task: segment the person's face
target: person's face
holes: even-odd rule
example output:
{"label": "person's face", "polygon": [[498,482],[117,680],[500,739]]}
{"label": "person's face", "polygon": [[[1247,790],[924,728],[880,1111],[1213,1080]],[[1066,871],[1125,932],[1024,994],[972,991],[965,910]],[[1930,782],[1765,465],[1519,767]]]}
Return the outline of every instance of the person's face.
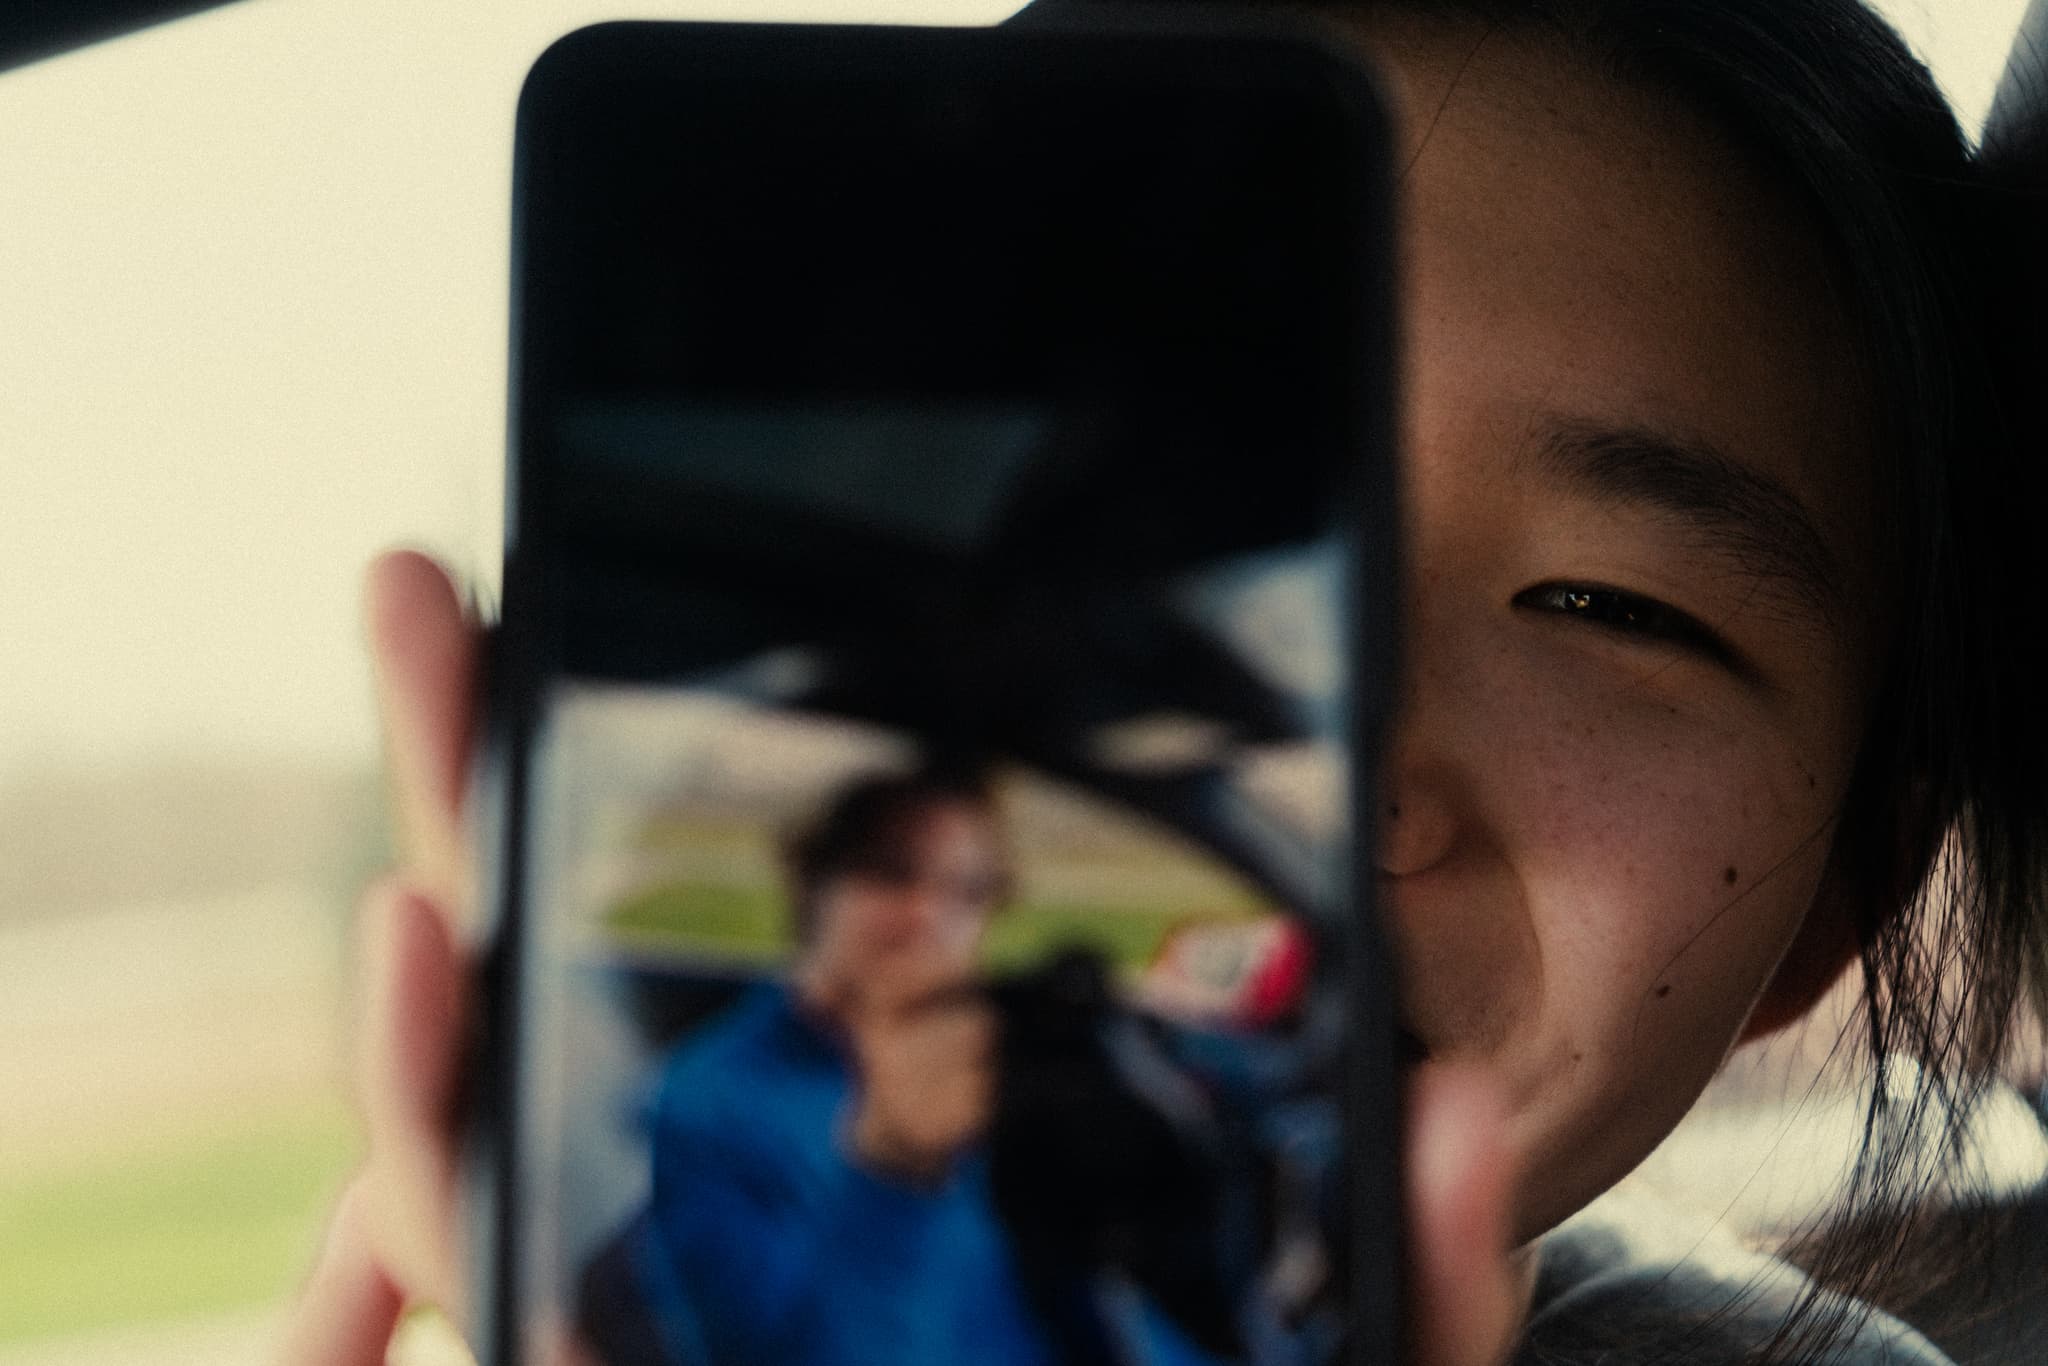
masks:
{"label": "person's face", "polygon": [[1864,387],[1815,229],[1706,127],[1654,97],[1589,74],[1539,41],[1385,24],[1366,34],[1404,115],[1404,466],[1409,563],[1405,698],[1385,779],[1381,868],[1413,1028],[1431,1060],[1480,1060],[1505,1077],[1525,1180],[1518,1232],[1532,1238],[1628,1172],[1688,1109],[1788,960],[1828,937],[1814,908],[1869,702],[1873,581]]}
{"label": "person's face", "polygon": [[893,973],[911,973],[921,979],[968,975],[973,971],[988,922],[1004,894],[1006,875],[1003,850],[990,812],[965,801],[921,805],[906,816],[891,845],[870,867],[842,872],[828,879],[816,892],[816,930],[808,957],[832,979],[858,982]]}

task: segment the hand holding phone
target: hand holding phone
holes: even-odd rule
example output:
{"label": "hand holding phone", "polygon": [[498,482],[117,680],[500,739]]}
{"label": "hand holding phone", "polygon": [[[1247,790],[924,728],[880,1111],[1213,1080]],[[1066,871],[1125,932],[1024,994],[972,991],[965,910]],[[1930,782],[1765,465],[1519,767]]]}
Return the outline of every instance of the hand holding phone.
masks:
{"label": "hand holding phone", "polygon": [[[465,1026],[475,997],[461,928],[475,923],[446,855],[464,848],[465,782],[473,767],[476,629],[462,611],[463,594],[440,567],[409,551],[382,557],[368,575],[366,609],[390,779],[399,865],[365,894],[358,951],[367,988],[359,994],[357,1097],[366,1121],[368,1156],[335,1210],[320,1253],[283,1327],[276,1359],[282,1366],[383,1366],[407,1306],[433,1306],[460,1322],[467,1274],[459,1238],[455,1172],[470,1035]],[[1514,1176],[1503,1167],[1505,1105],[1482,1074],[1438,1074],[1406,1096],[1411,1357],[1416,1366],[1499,1366],[1519,1335],[1525,1273],[1506,1242]],[[560,1366],[584,1366],[563,1346]]]}
{"label": "hand holding phone", "polygon": [[[561,1094],[550,1074],[566,1045],[559,1002],[577,1000],[576,953],[591,931],[571,922],[572,939],[536,920],[531,945],[519,926],[533,920],[521,886],[552,888],[539,897],[541,906],[574,904],[581,848],[614,849],[613,862],[631,847],[571,843],[568,863],[560,860],[560,838],[579,827],[590,804],[576,794],[598,769],[559,743],[528,761],[534,717],[555,714],[554,672],[717,681],[705,695],[793,703],[815,741],[816,718],[832,718],[841,749],[858,736],[838,718],[891,726],[896,734],[959,745],[962,736],[1139,810],[1184,826],[1247,878],[1268,902],[1299,914],[1328,915],[1314,863],[1275,845],[1225,769],[1189,753],[1220,720],[1255,744],[1294,741],[1291,704],[1271,699],[1233,662],[1232,651],[1270,649],[1275,621],[1294,621],[1300,609],[1285,595],[1260,599],[1247,586],[1317,582],[1273,571],[1319,534],[1310,529],[1337,506],[1289,485],[1286,461],[1302,452],[1338,453],[1315,423],[1340,411],[1353,378],[1370,365],[1311,319],[1312,298],[1348,295],[1349,248],[1309,256],[1316,289],[1304,293],[1284,277],[1255,282],[1263,312],[1233,314],[1220,304],[1213,316],[1187,312],[1188,303],[1218,304],[1190,282],[1213,276],[1214,260],[1258,263],[1270,268],[1304,245],[1284,188],[1276,196],[1233,187],[1237,199],[1201,206],[1155,193],[1130,211],[1162,214],[1175,230],[1211,219],[1237,223],[1231,205],[1280,204],[1281,237],[1248,244],[1192,235],[1186,256],[1156,270],[1156,233],[1133,232],[1143,255],[1093,261],[1097,240],[1069,237],[1057,251],[1030,244],[1028,227],[1005,258],[1008,274],[970,276],[1000,290],[1053,265],[1064,276],[1039,282],[1038,308],[1047,300],[1113,300],[1099,317],[1050,321],[1013,299],[1011,315],[1024,345],[1009,353],[960,345],[956,340],[905,370],[901,341],[918,330],[944,333],[938,317],[958,302],[920,295],[922,277],[895,276],[893,303],[912,317],[912,333],[870,333],[852,350],[833,350],[847,339],[815,335],[809,353],[791,354],[785,339],[750,334],[751,318],[720,312],[700,294],[690,326],[738,345],[707,361],[716,404],[705,406],[689,386],[707,382],[702,372],[685,382],[685,402],[645,400],[676,383],[667,367],[680,354],[708,357],[685,332],[663,331],[692,308],[665,301],[667,263],[635,255],[637,249],[586,253],[590,260],[628,262],[618,281],[652,286],[657,308],[651,313],[604,286],[585,294],[557,285],[576,276],[563,257],[527,276],[527,306],[553,319],[529,333],[522,424],[537,444],[515,483],[526,519],[517,522],[515,543],[524,549],[508,568],[508,650],[501,654],[497,720],[511,739],[496,764],[502,774],[508,760],[514,773],[509,804],[494,817],[513,873],[510,918],[500,909],[501,961],[516,965],[516,976],[502,980],[491,1004],[500,1051],[486,1071],[497,1109],[490,1111],[496,1216],[485,1226],[490,1256],[485,1313],[493,1360],[540,1360],[556,1333],[517,1302],[531,1293],[560,1302],[559,1273],[536,1269],[559,1261],[565,1247],[573,1265],[588,1234],[560,1235],[563,1213],[587,1202],[577,1183],[597,1179],[598,1203],[617,1207],[617,1183],[583,1157],[607,1141],[601,1128],[583,1130],[567,1150],[555,1114],[593,1114],[591,1106],[542,1098]],[[1310,1120],[1306,1132],[1329,1134],[1331,1087],[1345,1053],[1328,1049],[1330,1008],[1380,1010],[1385,1001],[1330,968],[1345,961],[1342,920],[1325,922],[1322,1010],[1303,1003],[1299,1036],[1210,1040],[1185,1024],[1146,1023],[1102,988],[1108,959],[1082,977],[1095,982],[1086,1031],[1077,1035],[1039,1009],[1049,997],[1004,988],[992,996],[944,957],[945,936],[888,927],[923,912],[840,906],[887,863],[870,851],[836,867],[819,885],[827,909],[800,913],[799,950],[788,988],[760,1008],[729,1009],[698,967],[687,994],[665,988],[651,1015],[635,1015],[673,1039],[672,1024],[661,1023],[677,1001],[698,1021],[717,1021],[708,1037],[730,1054],[733,1026],[745,1025],[747,1038],[780,1039],[753,1106],[728,1112],[725,1129],[764,1105],[770,1114],[797,1114],[813,1103],[799,1083],[803,1075],[824,1076],[829,1102],[780,1166],[760,1164],[757,1152],[748,1168],[770,1182],[824,1159],[835,1126],[851,1141],[849,1168],[947,1192],[951,1207],[978,1227],[992,1209],[1009,1223],[1026,1281],[1017,1319],[1040,1317],[1063,1360],[1088,1361],[1116,1349],[1102,1336],[1114,1306],[1100,1298],[1118,1275],[1137,1297],[1124,1306],[1126,1321],[1211,1354],[1188,1359],[1265,1359],[1241,1312],[1265,1316],[1265,1332],[1303,1332],[1276,1319],[1245,1273],[1266,1256],[1258,1230],[1270,1227],[1273,1237],[1322,1242],[1337,1277],[1300,1302],[1315,1307],[1308,1332],[1285,1351],[1326,1351],[1336,1340],[1314,1322],[1345,1324],[1342,1285],[1365,1287],[1350,1303],[1350,1360],[1392,1360],[1380,1341],[1388,1325],[1364,1308],[1397,1282],[1397,1258],[1375,1247],[1374,1238],[1391,1230],[1391,1207],[1382,1201],[1378,1229],[1346,1222],[1343,1201],[1328,1193],[1336,1175],[1327,1138],[1286,1154],[1261,1135],[1271,1118],[1301,1110]],[[649,553],[666,566],[668,548],[686,546],[686,556],[756,558],[730,582],[776,585],[796,562],[759,561],[756,547],[799,546],[814,556],[839,536],[838,569],[849,590],[832,607],[840,621],[821,632],[817,624],[800,626],[809,589],[772,587],[782,596],[765,617],[763,595],[702,615],[725,591],[687,573],[646,572]],[[842,529],[767,536],[729,508],[686,529],[667,524],[679,504],[718,511],[718,496],[782,500],[784,519],[800,508]],[[1243,453],[1264,438],[1276,446],[1251,484],[1227,480],[1215,494],[1191,486],[1169,462],[1208,468],[1210,447]],[[759,1349],[800,1319],[821,1312],[817,1299],[761,1299],[764,1311],[719,1330]],[[882,279],[872,252],[903,232],[900,205],[863,229],[880,235],[852,253],[849,277],[821,277],[805,287],[832,291]],[[667,1152],[684,1165],[670,1169],[704,1178],[709,1150],[702,1123],[684,1124],[671,1145],[656,1144],[652,1167],[658,1209]],[[1075,1123],[1102,1118],[1111,1141],[1106,1159],[1094,1157],[1087,1142],[1068,1143],[1065,1165],[1047,1165],[1044,1146],[1014,1140],[1018,1133],[1083,1132]],[[732,1280],[732,1261],[707,1244],[722,1290],[707,1296],[712,1280],[682,1294],[687,1315],[754,1297],[759,1285]],[[891,464],[844,463],[862,451],[887,451],[897,468],[940,483],[940,497],[925,513],[914,510],[929,488],[905,501],[908,485],[878,502],[875,481],[892,478]],[[1210,1233],[1196,1213],[1223,1199],[1254,1211],[1253,1240],[1202,1247]],[[1345,1173],[1369,1190],[1393,1171],[1392,1149],[1355,1128]],[[1177,886],[1179,901],[1223,895],[1229,917],[1254,913],[1242,896],[1189,864],[1161,885]],[[1197,151],[1214,152],[1244,134],[1227,126],[1235,108],[1205,91],[1202,118],[1211,133],[1193,135]],[[1318,375],[1307,388],[1261,388],[1263,367],[1280,359],[1258,346],[1296,344],[1303,335],[1312,348],[1271,373]],[[694,1042],[673,1052],[668,1075],[690,1081],[677,1092],[687,1099],[702,1094],[701,1053]],[[694,1360],[689,1321],[655,1324],[666,1343],[645,1360]],[[731,1228],[822,1228],[819,1212],[788,1226],[787,1207],[759,1206]],[[685,500],[664,491],[670,453],[685,450],[694,478],[710,481]],[[581,466],[571,480],[531,455],[567,443],[598,462]],[[646,923],[642,913],[621,902],[595,923],[599,941]],[[681,767],[720,766],[719,743],[693,740],[673,753]],[[576,350],[580,326],[623,340],[606,361]],[[931,561],[916,575],[889,568],[900,552],[875,548],[897,538]],[[562,203],[601,203],[623,186],[630,197],[649,187],[634,175]],[[847,1330],[869,1331],[873,1315],[852,1311],[813,1343],[844,1341]],[[665,1277],[661,1260],[620,1244],[629,1274]],[[1271,1202],[1276,1160],[1294,1168],[1286,1209]],[[1346,160],[1323,166],[1321,177],[1302,182],[1324,188],[1345,185],[1351,166]],[[1262,172],[1289,159],[1241,145],[1233,154]],[[851,944],[863,971],[812,971]],[[787,742],[789,728],[764,712],[754,731],[734,732]],[[1201,632],[1221,630],[1267,637],[1225,644],[1220,654]],[[1089,122],[1090,139],[1060,146],[1066,154],[1101,143],[1099,132],[1118,118]],[[689,713],[702,726],[732,713],[725,701]],[[560,723],[572,731],[589,712],[573,694]],[[843,1053],[845,1061],[821,1073],[804,1073],[805,1060]],[[771,414],[748,387],[766,383],[782,397]],[[857,1276],[855,1265],[819,1267],[825,1284]],[[1015,543],[996,553],[982,549],[993,526]],[[701,944],[700,921],[671,921],[688,942]],[[954,1245],[995,1248],[1004,1234],[975,1235]],[[995,1204],[972,1191],[985,1161]],[[1118,910],[1112,921],[1143,924],[1145,906]],[[1059,154],[1017,178],[1025,184],[1060,164]],[[608,1344],[613,1361],[642,1360],[634,1347]],[[520,777],[535,762],[554,776],[545,785]],[[990,405],[980,386],[1014,386],[1005,399]],[[934,118],[946,128],[965,126],[943,102]],[[702,1230],[675,1223],[666,1237],[696,1240]],[[1031,913],[1042,926],[1068,923],[1048,908]],[[1118,977],[1140,970],[1143,958],[1120,957]],[[525,793],[550,803],[524,828],[519,822],[533,815]],[[556,863],[528,864],[538,840]],[[978,468],[980,484],[960,484],[954,471]],[[1143,855],[1144,868],[1170,868],[1157,852]],[[1240,738],[1215,753],[1250,756]],[[589,1262],[586,1276],[612,1265],[609,1253]],[[1028,843],[1046,844],[1043,829],[1025,826]],[[680,260],[711,261],[718,252],[684,252]],[[1072,828],[1052,841],[1078,851]],[[1216,179],[1215,165],[1179,187]],[[978,134],[972,152],[1003,144]],[[650,213],[646,221],[676,222],[673,212]],[[806,751],[818,768],[831,747]],[[611,967],[601,981],[632,983]],[[599,1112],[618,1091],[596,1092]],[[1060,884],[1058,858],[1044,887]],[[791,1234],[765,1234],[787,1250]],[[1094,1298],[1070,1312],[1078,1290]],[[978,944],[987,924],[978,920],[970,936]],[[1363,230],[1358,219],[1343,219],[1348,233]],[[1392,1105],[1361,1111],[1369,1122]],[[816,407],[820,385],[835,396]],[[736,796],[715,796],[732,811]],[[1095,1097],[1092,1109],[1074,1098]],[[737,464],[732,452],[747,453]]]}

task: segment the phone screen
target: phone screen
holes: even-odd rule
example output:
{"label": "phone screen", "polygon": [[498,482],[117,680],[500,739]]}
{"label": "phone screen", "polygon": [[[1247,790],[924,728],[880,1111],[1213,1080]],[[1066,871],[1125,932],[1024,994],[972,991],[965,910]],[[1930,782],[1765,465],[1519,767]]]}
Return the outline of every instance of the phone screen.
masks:
{"label": "phone screen", "polygon": [[1384,683],[1388,570],[1376,124],[1334,60],[1300,44],[1250,38],[631,26],[588,30],[544,57],[522,105],[513,525],[490,723],[500,826],[492,834],[501,972],[493,997],[486,1341],[496,1360],[628,1363],[1291,1363],[1390,1360],[1392,1028],[1353,849]]}

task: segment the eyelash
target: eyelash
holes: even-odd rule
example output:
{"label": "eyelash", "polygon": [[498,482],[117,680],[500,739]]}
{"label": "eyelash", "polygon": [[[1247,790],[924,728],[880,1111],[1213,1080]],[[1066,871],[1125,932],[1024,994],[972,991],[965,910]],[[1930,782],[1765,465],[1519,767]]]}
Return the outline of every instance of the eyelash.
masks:
{"label": "eyelash", "polygon": [[1710,629],[1686,613],[1655,600],[1621,590],[1595,585],[1568,583],[1546,583],[1523,590],[1511,600],[1514,606],[1585,620],[1618,634],[1662,641],[1685,648],[1730,667],[1740,667],[1740,661],[1730,647]]}

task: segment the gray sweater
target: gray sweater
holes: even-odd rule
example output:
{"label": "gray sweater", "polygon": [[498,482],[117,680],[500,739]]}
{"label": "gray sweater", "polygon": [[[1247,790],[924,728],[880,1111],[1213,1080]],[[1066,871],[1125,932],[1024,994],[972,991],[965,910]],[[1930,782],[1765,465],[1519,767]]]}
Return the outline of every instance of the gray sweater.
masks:
{"label": "gray sweater", "polygon": [[[1529,1329],[1514,1366],[1737,1366],[1768,1342],[1812,1283],[1790,1264],[1747,1248],[1726,1231],[1644,1197],[1613,1192],[1545,1237],[1542,1243]],[[1951,1360],[1918,1332],[1879,1311],[1868,1311],[1855,1330],[1822,1349],[1808,1345],[1798,1360],[1818,1366],[1952,1366]],[[1822,1292],[1823,1306],[1842,1307],[1842,1298]]]}

